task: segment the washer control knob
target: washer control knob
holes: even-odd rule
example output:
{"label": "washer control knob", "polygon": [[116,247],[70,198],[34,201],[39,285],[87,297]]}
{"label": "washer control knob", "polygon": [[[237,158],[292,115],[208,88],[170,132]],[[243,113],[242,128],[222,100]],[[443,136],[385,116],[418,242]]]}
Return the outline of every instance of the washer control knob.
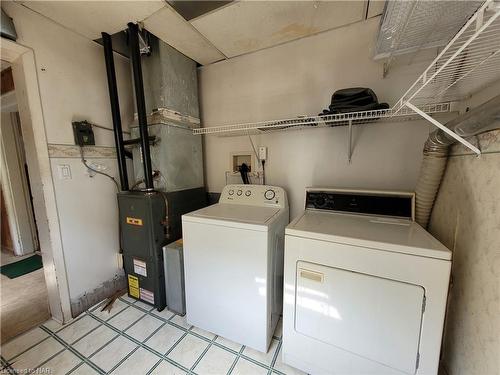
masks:
{"label": "washer control knob", "polygon": [[238,196],[241,196],[243,192],[242,190],[238,190],[237,193]]}
{"label": "washer control knob", "polygon": [[248,189],[245,193],[245,194],[247,197],[251,195],[251,191],[249,190]]}
{"label": "washer control knob", "polygon": [[271,189],[267,190],[266,190],[264,194],[265,199],[270,200],[272,200],[275,196],[275,191]]}
{"label": "washer control knob", "polygon": [[228,194],[229,192],[229,195],[233,196],[231,195],[234,195],[234,190],[230,189],[232,190],[229,190]]}

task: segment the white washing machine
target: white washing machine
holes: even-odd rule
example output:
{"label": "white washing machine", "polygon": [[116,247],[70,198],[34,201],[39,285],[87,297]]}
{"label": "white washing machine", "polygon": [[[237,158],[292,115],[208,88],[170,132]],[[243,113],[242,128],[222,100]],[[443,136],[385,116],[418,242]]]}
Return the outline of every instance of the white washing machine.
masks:
{"label": "white washing machine", "polygon": [[187,320],[190,324],[263,352],[267,351],[282,308],[284,230],[289,221],[289,211],[286,193],[281,187],[257,185],[228,185],[223,190],[219,203],[182,216]]}
{"label": "white washing machine", "polygon": [[283,362],[311,374],[399,374],[437,374],[451,265],[451,252],[413,220],[414,193],[323,189],[309,189],[306,193],[306,210],[286,228],[285,246],[283,334]]}

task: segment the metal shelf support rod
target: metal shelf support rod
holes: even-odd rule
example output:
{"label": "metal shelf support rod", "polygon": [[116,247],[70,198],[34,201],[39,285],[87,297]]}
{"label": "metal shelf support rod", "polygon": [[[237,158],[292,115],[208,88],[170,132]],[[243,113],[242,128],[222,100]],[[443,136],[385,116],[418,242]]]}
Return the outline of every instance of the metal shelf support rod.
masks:
{"label": "metal shelf support rod", "polygon": [[478,155],[482,152],[476,147],[441,123],[425,113],[419,109],[419,108],[408,102],[406,102],[405,105],[417,113],[425,119],[430,122],[437,127],[464,145]]}

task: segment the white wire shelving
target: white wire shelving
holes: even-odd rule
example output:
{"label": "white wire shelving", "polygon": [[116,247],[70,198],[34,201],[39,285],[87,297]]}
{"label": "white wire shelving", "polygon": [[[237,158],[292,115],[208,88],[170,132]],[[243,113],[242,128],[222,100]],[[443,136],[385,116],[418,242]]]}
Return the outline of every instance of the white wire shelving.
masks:
{"label": "white wire shelving", "polygon": [[[352,129],[354,125],[369,124],[382,119],[385,121],[404,121],[421,118],[413,109],[407,108],[401,108],[397,113],[390,109],[386,109],[319,116],[308,116],[277,120],[235,124],[193,129],[193,134],[198,135],[216,135],[225,137],[238,136],[247,136],[258,134],[267,134],[272,132],[296,130],[324,128],[347,126],[348,128],[347,150],[348,160],[350,164],[353,151],[352,136]],[[429,114],[448,113],[451,109],[451,103],[438,103],[434,104],[430,104],[420,107],[423,113]]]}
{"label": "white wire shelving", "polygon": [[[271,133],[271,132],[332,127],[367,124],[373,123],[384,118],[384,121],[401,121],[414,119],[419,117],[414,110],[407,108],[403,108],[396,113],[393,109],[385,109],[318,116],[304,116],[285,119],[243,123],[193,129],[193,134],[200,135],[235,136],[263,134]],[[429,114],[445,113],[450,112],[451,103],[447,102],[443,103],[430,104],[420,107],[421,110]]]}
{"label": "white wire shelving", "polygon": [[425,1],[421,0],[403,1],[387,1],[386,2],[375,49],[374,59],[386,59],[384,66],[384,76],[387,74],[392,61],[399,55],[411,53],[415,54],[422,49],[445,46],[455,34],[479,8],[483,4],[483,0],[453,1]]}
{"label": "white wire shelving", "polygon": [[408,108],[414,111],[433,124],[443,130],[477,154],[480,154],[480,150],[419,109],[435,101],[458,101],[466,99],[475,93],[500,79],[500,0],[487,0],[474,14],[444,48],[441,52],[395,105],[392,109],[395,115]]}

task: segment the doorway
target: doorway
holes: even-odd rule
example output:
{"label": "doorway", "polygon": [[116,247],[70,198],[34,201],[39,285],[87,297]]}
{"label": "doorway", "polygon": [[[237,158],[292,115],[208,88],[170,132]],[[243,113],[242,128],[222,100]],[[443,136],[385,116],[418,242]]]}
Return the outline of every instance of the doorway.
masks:
{"label": "doorway", "polygon": [[43,270],[38,238],[38,234],[33,207],[33,198],[25,152],[24,143],[16,100],[15,89],[11,65],[7,62],[1,61],[1,131],[0,135],[1,147],[1,157],[0,161],[1,177],[0,193],[1,197],[1,255],[0,259],[1,273],[0,304],[0,316],[1,342],[5,342],[11,338],[36,326],[50,318],[47,287]]}

